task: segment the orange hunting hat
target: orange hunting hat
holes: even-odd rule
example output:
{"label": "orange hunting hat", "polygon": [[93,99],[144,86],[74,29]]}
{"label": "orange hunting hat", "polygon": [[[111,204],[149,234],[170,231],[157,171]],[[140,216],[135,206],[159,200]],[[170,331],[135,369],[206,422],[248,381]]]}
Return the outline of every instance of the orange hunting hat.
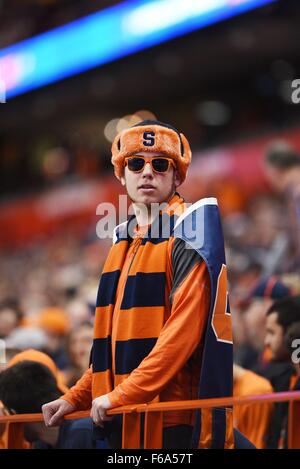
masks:
{"label": "orange hunting hat", "polygon": [[115,174],[118,179],[123,175],[125,158],[141,152],[159,152],[172,159],[176,162],[176,166],[183,182],[185,180],[188,168],[191,161],[191,151],[189,143],[185,136],[170,125],[154,120],[146,120],[120,132],[116,137],[112,145],[112,162]]}
{"label": "orange hunting hat", "polygon": [[51,372],[56,379],[57,385],[61,392],[65,394],[68,390],[67,386],[65,386],[63,376],[56,366],[53,360],[46,354],[37,350],[32,349],[28,349],[15,355],[8,363],[8,368],[20,362],[27,360],[37,362],[42,364],[46,366]]}

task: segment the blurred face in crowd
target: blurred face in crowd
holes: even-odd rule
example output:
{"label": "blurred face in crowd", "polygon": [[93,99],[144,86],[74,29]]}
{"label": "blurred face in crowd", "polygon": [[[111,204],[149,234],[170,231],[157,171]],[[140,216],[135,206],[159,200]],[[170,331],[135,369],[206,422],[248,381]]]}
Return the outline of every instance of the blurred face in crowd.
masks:
{"label": "blurred face in crowd", "polygon": [[288,351],[285,345],[284,338],[284,329],[277,321],[278,315],[275,311],[267,316],[266,321],[266,327],[265,346],[269,347],[271,351],[272,355],[272,360],[276,361],[281,360],[287,359],[289,356]]}
{"label": "blurred face in crowd", "polygon": [[50,354],[53,354],[60,350],[64,344],[65,339],[64,336],[59,335],[51,332],[49,331],[45,331],[46,337],[46,343],[45,347],[46,351]]}
{"label": "blurred face in crowd", "polygon": [[[147,162],[141,172],[134,172],[128,169],[128,166],[125,166],[124,175],[121,179],[122,185],[126,186],[127,192],[132,201],[136,203],[142,203],[149,207],[151,203],[160,203],[168,201],[175,191],[181,182],[179,174],[172,164],[170,164],[168,170],[166,172],[160,173],[153,171],[151,164]],[[148,157],[164,157],[163,153],[147,152],[141,152],[133,156]]]}
{"label": "blurred face in crowd", "polygon": [[93,327],[90,325],[82,325],[77,329],[72,331],[70,335],[69,342],[69,354],[72,361],[75,366],[86,368],[89,364],[89,359],[91,347],[93,339]]}
{"label": "blurred face in crowd", "polygon": [[1,310],[0,311],[0,338],[4,338],[8,336],[18,325],[19,321],[16,312],[12,309],[6,308]]}
{"label": "blurred face in crowd", "polygon": [[272,302],[270,299],[254,298],[247,310],[246,310],[244,314],[244,318],[246,331],[248,341],[252,347],[259,351],[263,350],[266,328],[266,313],[268,309]]}
{"label": "blurred face in crowd", "polygon": [[270,184],[276,191],[280,192],[284,189],[284,184],[283,171],[281,171],[277,168],[266,163],[265,164],[265,173],[268,180]]}
{"label": "blurred face in crowd", "polygon": [[90,312],[87,304],[84,302],[78,300],[74,300],[69,303],[66,307],[66,311],[68,312],[72,328],[74,328],[80,326],[83,322],[88,321],[90,316]]}

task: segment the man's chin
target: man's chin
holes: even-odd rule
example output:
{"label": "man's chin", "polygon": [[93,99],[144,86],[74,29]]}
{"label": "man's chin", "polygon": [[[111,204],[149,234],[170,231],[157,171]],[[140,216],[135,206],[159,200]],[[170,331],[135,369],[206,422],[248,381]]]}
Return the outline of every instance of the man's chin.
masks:
{"label": "man's chin", "polygon": [[156,195],[152,194],[154,195],[138,195],[134,198],[131,198],[132,202],[136,203],[137,204],[143,204],[147,206],[148,207],[150,207],[151,204],[156,203],[161,203],[160,198]]}

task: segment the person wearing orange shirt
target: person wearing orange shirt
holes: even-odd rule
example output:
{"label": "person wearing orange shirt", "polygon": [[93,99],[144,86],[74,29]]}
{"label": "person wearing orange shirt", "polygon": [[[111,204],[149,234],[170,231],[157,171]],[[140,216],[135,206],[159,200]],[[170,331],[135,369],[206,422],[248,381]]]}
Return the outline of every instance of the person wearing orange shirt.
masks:
{"label": "person wearing orange shirt", "polygon": [[[42,405],[50,399],[59,398],[62,393],[57,383],[57,380],[48,366],[34,360],[27,360],[21,359],[21,360],[5,369],[0,375],[0,398],[9,414],[33,414],[40,413]],[[94,449],[95,445],[92,422],[91,418],[81,418],[63,422],[59,428],[50,428],[45,426],[44,422],[39,422],[27,421],[24,425],[24,436],[27,441],[32,444],[32,449]],[[17,441],[18,447],[21,447],[21,442]]]}
{"label": "person wearing orange shirt", "polygon": [[[295,370],[291,358],[291,351],[286,342],[285,336],[289,328],[300,321],[300,295],[292,297],[284,298],[273,303],[267,312],[267,316],[265,344],[271,351],[272,355],[272,362],[277,363],[281,362],[290,367],[290,371],[281,374],[271,381],[275,392],[287,391],[291,389],[294,383]],[[274,412],[271,421],[267,447],[272,449],[281,447],[282,443],[281,431],[286,421],[288,414],[288,402],[283,402],[274,404]]]}
{"label": "person wearing orange shirt", "polygon": [[[46,366],[49,369],[56,380],[57,386],[61,393],[66,394],[64,393],[68,392],[68,387],[64,383],[64,379],[62,374],[57,368],[55,364],[51,358],[46,354],[37,350],[32,349],[28,349],[24,351],[16,354],[8,363],[7,368],[14,366],[14,365],[23,361],[27,361],[36,362]],[[8,438],[9,424],[3,424],[3,427],[0,426],[0,449],[8,449]],[[0,415],[6,415],[5,406],[0,401]],[[22,447],[24,449],[30,449],[30,444],[24,439]]]}
{"label": "person wearing orange shirt", "polygon": [[[270,419],[273,409],[272,403],[255,403],[251,404],[245,404],[234,406],[234,425],[239,430],[259,449],[265,448],[266,444],[266,437],[268,433]],[[253,372],[245,369],[234,363],[233,370],[234,385],[233,388],[233,395],[236,397],[265,394],[274,392],[269,381]]]}
{"label": "person wearing orange shirt", "polygon": [[[71,390],[62,398],[44,405],[43,411],[46,424],[50,426],[57,424],[62,416],[75,410],[91,409],[91,415],[96,426],[113,428],[111,418],[106,415],[106,410],[128,404],[143,403],[160,400],[164,402],[202,398],[232,396],[232,343],[231,318],[227,296],[227,278],[223,238],[216,198],[202,199],[189,207],[176,190],[185,180],[192,153],[187,138],[172,126],[156,121],[144,121],[123,131],[116,137],[112,147],[112,160],[116,177],[120,180],[133,204],[134,215],[115,228],[113,244],[103,269],[97,297],[91,366]],[[210,448],[233,448],[232,408],[221,408],[216,410],[165,412],[164,417],[163,447],[171,448],[199,447]],[[121,444],[121,427],[110,434],[110,445],[115,448]]]}

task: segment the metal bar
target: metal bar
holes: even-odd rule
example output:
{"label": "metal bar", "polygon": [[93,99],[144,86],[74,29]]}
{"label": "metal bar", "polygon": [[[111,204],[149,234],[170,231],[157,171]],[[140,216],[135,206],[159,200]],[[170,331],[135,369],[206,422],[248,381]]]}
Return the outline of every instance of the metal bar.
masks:
{"label": "metal bar", "polygon": [[13,422],[9,423],[8,436],[8,448],[11,449],[23,449],[24,447],[24,424],[19,422],[16,423]]}
{"label": "metal bar", "polygon": [[145,414],[144,435],[144,449],[158,449],[162,448],[162,436],[163,412],[148,412],[148,410]]}
{"label": "metal bar", "polygon": [[289,408],[288,419],[288,449],[300,449],[300,434],[299,430],[300,418],[300,402],[298,401],[293,401],[295,402],[290,402]]}
{"label": "metal bar", "polygon": [[[108,410],[106,415],[128,414],[135,413],[168,411],[175,410],[188,410],[202,408],[209,408],[223,406],[234,406],[238,405],[262,402],[271,402],[300,401],[300,391],[292,391],[288,392],[284,392],[250,396],[237,397],[219,398],[200,400],[194,400],[167,402],[163,402],[148,404],[142,404],[123,406]],[[42,414],[16,414],[18,415],[0,416],[0,423],[11,422],[40,422],[44,420]],[[75,412],[64,417],[66,419],[75,419],[89,416],[91,411],[83,411],[81,412]]]}
{"label": "metal bar", "polygon": [[[203,408],[224,407],[263,402],[275,402],[296,401],[300,400],[300,391],[293,391],[291,392],[284,392],[259,395],[237,397],[219,398],[196,400],[192,400],[173,402],[163,402],[147,404],[136,405],[134,409],[137,412],[142,413],[146,411],[149,412],[181,410],[187,410]],[[128,406],[124,406],[107,411],[108,416],[122,413],[129,413],[133,411]]]}
{"label": "metal bar", "polygon": [[136,449],[140,448],[140,413],[124,413],[123,416],[122,440],[122,449]]}

